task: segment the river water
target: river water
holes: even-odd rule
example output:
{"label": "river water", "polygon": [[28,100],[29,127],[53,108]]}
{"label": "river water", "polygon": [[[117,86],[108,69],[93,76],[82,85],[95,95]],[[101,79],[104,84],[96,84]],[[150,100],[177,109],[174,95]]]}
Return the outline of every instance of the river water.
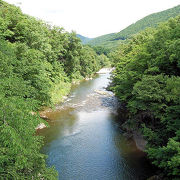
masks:
{"label": "river water", "polygon": [[107,85],[108,87],[110,74],[106,72],[106,74],[97,75],[93,80],[85,81],[81,82],[80,84],[73,87],[71,93],[64,103],[57,105],[54,111],[45,112],[51,127],[39,130],[38,134],[45,136],[45,144],[42,150],[42,152],[48,155],[47,162],[48,166],[54,166],[59,173],[59,179],[62,180],[136,180],[145,179],[151,175],[150,167],[151,168],[146,158],[144,153],[138,150],[133,140],[127,139],[123,137],[119,121],[118,120],[121,115],[117,113],[118,102],[111,92],[106,91]]}

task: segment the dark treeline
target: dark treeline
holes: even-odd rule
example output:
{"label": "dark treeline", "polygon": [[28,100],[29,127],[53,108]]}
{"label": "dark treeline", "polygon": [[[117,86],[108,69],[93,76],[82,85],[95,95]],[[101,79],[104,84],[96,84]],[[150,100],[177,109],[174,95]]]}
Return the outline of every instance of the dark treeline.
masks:
{"label": "dark treeline", "polygon": [[112,89],[120,100],[120,102],[124,103],[128,111],[128,119],[122,124],[126,129],[140,131],[144,136],[147,141],[146,151],[153,164],[159,167],[164,176],[163,179],[180,179],[180,16],[160,25],[157,29],[148,29],[135,36],[127,43],[122,45],[110,55],[114,62],[116,69],[113,75],[113,80]]}
{"label": "dark treeline", "polygon": [[38,114],[34,114],[40,107],[51,105],[60,101],[64,95],[68,95],[72,81],[78,80],[91,76],[102,67],[109,64],[108,59],[104,55],[98,56],[94,50],[88,46],[83,46],[74,32],[70,33],[66,32],[61,28],[57,27],[53,27],[42,21],[29,16],[22,13],[20,9],[3,1],[0,0],[0,175],[1,179],[57,179],[57,172],[52,168],[47,168],[45,162],[45,156],[39,152],[42,145],[42,138],[35,135],[35,129],[39,123],[44,122]]}

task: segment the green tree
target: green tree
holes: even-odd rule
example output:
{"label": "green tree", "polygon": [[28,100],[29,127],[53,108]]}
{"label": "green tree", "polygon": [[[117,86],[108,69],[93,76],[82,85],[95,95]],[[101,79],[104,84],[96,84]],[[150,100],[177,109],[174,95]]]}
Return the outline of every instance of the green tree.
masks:
{"label": "green tree", "polygon": [[128,111],[128,119],[126,123],[130,121],[131,127],[141,131],[148,142],[146,149],[148,156],[154,164],[163,170],[165,176],[171,179],[175,179],[179,177],[180,158],[179,149],[180,110],[180,79],[179,75],[180,69],[179,55],[180,23],[180,17],[176,17],[161,25],[156,29],[149,29],[135,36],[125,44],[121,46],[114,52],[110,53],[110,58],[113,58],[113,62],[116,67],[116,69],[113,74],[113,84],[112,89],[120,100],[125,104]]}

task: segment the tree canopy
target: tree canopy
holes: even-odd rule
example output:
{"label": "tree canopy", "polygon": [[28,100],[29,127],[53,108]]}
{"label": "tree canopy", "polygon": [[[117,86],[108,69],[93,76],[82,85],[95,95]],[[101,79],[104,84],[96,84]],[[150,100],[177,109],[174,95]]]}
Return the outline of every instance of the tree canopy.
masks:
{"label": "tree canopy", "polygon": [[114,33],[108,34],[94,38],[91,40],[87,41],[87,44],[89,44],[93,46],[102,46],[112,50],[117,47],[121,44],[124,43],[124,39],[125,40],[132,37],[134,35],[146,29],[147,28],[152,28],[156,27],[162,22],[164,22],[171,18],[175,17],[180,14],[180,5],[170,9],[165,10],[161,12],[151,14],[145,17],[130,25],[124,29],[117,33]]}
{"label": "tree canopy", "polygon": [[152,163],[161,168],[165,175],[166,176],[171,179],[175,179],[179,178],[180,172],[180,16],[177,17],[162,24],[156,29],[149,29],[136,35],[126,44],[121,45],[119,48],[110,55],[114,62],[116,69],[113,74],[113,84],[112,89],[121,102],[125,104],[128,110],[128,120],[126,120],[125,124],[133,124],[133,130],[140,130],[143,134],[148,143],[146,149],[148,156],[152,161]]}
{"label": "tree canopy", "polygon": [[42,21],[30,16],[23,14],[19,8],[0,0],[0,177],[3,179],[57,179],[57,172],[52,168],[46,167],[45,159],[45,155],[41,154],[40,150],[43,144],[42,137],[35,136],[35,128],[42,122],[47,123],[40,118],[38,114],[32,113],[38,111],[41,106],[49,106],[61,101],[63,96],[69,93],[72,81],[82,79],[86,77],[90,77],[104,65],[108,59],[101,59],[92,48],[82,45],[79,39],[74,32],[68,33],[63,28],[52,26]]}

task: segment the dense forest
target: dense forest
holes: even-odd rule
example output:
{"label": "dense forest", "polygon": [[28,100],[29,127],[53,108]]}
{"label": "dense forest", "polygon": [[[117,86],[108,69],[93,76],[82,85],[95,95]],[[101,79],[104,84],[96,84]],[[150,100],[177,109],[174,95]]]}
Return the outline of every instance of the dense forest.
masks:
{"label": "dense forest", "polygon": [[122,104],[126,107],[128,112],[127,117],[122,126],[129,131],[140,131],[144,136],[147,141],[146,151],[153,164],[160,168],[164,179],[180,179],[180,16],[177,17],[166,22],[160,25],[155,29],[148,29],[136,35],[127,43],[122,45],[115,51],[110,54],[116,68],[113,74],[113,80],[111,88]]}
{"label": "dense forest", "polygon": [[[146,151],[149,158],[155,166],[159,168],[163,179],[178,179],[180,174],[180,16],[174,17],[180,13],[180,6],[158,13],[148,16],[120,32],[102,36],[93,40],[78,35],[74,32],[69,33],[60,27],[52,26],[45,22],[22,13],[19,8],[0,0],[0,177],[3,179],[57,179],[58,174],[53,167],[47,167],[45,162],[46,156],[40,152],[43,142],[43,138],[36,135],[36,127],[42,122],[49,126],[44,120],[40,118],[38,111],[45,106],[51,106],[63,100],[63,97],[69,93],[72,83],[94,75],[101,68],[110,65],[109,58],[115,69],[112,75],[112,80],[111,89],[118,98],[121,104],[127,111],[127,117],[121,126],[128,131],[139,131],[147,141]],[[83,45],[81,41],[78,37],[89,43],[91,45]],[[148,27],[154,27],[145,30],[143,30]],[[158,26],[159,22],[163,22]]]}
{"label": "dense forest", "polygon": [[110,50],[112,50],[117,47],[121,44],[123,40],[114,40],[114,38],[116,34],[117,33],[110,33],[112,34],[108,34],[104,35],[94,38],[86,43],[84,44],[88,44],[92,46],[101,46],[106,48]]}
{"label": "dense forest", "polygon": [[83,46],[74,32],[70,33],[66,32],[63,28],[57,27],[53,27],[42,21],[22,13],[20,9],[3,1],[0,0],[0,175],[1,179],[56,179],[57,175],[56,171],[52,168],[47,168],[45,161],[46,156],[40,153],[43,142],[41,137],[35,135],[35,129],[39,123],[44,122],[36,112],[43,106],[50,106],[62,100],[63,96],[68,94],[71,86],[71,83],[93,75],[97,71],[108,63],[108,58],[102,55],[98,56],[94,50],[88,46]]}
{"label": "dense forest", "polygon": [[124,40],[131,37],[133,35],[140,32],[140,31],[144,30],[149,27],[157,27],[159,23],[167,21],[169,18],[174,17],[175,17],[180,14],[180,5],[173,8],[160,12],[149,15],[139,20],[135,23],[132,24],[126,28],[121,31],[117,33],[113,33],[101,36],[100,36],[89,41],[87,43],[94,46],[103,46],[108,48],[111,49],[118,47],[122,42]]}
{"label": "dense forest", "polygon": [[80,35],[81,34],[77,34],[77,37],[81,39],[82,44],[86,44],[91,40],[94,38],[90,38]]}

